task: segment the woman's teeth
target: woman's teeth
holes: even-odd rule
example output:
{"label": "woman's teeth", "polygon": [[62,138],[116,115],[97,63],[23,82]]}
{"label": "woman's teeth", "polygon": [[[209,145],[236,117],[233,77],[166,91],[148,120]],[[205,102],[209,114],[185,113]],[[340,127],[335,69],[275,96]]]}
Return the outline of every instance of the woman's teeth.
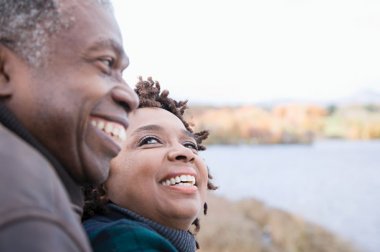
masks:
{"label": "woman's teeth", "polygon": [[92,125],[97,128],[101,130],[107,134],[111,137],[117,140],[121,141],[125,141],[126,139],[126,135],[125,128],[120,124],[113,122],[97,119],[92,119],[91,122]]}
{"label": "woman's teeth", "polygon": [[167,179],[161,182],[162,185],[169,186],[177,185],[184,186],[194,186],[195,184],[195,177],[191,175],[181,175],[179,176],[173,177],[169,179]]}

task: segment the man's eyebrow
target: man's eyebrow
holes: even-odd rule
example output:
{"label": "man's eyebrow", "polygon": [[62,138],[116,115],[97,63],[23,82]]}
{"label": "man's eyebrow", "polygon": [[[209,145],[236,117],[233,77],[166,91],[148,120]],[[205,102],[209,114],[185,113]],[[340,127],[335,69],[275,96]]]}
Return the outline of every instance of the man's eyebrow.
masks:
{"label": "man's eyebrow", "polygon": [[102,40],[95,41],[86,51],[88,52],[95,51],[112,48],[121,58],[128,59],[121,44],[112,39],[100,39]]}

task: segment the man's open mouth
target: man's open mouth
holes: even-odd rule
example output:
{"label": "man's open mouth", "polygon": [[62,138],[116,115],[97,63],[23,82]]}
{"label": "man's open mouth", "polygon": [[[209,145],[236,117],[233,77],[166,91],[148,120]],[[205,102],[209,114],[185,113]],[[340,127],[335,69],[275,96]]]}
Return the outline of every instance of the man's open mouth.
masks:
{"label": "man's open mouth", "polygon": [[122,142],[126,140],[126,130],[124,126],[118,123],[98,118],[91,118],[91,125],[97,128],[102,131],[113,139],[117,142]]}

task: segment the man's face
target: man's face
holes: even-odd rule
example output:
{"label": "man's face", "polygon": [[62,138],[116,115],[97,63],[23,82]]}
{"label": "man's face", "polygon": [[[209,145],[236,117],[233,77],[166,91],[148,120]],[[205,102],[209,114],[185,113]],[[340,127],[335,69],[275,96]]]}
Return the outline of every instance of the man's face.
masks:
{"label": "man's face", "polygon": [[70,28],[53,35],[48,39],[49,53],[41,67],[29,66],[20,60],[17,76],[13,76],[14,90],[8,105],[20,120],[33,135],[58,158],[75,180],[82,182],[101,183],[107,178],[109,170],[109,161],[120,152],[121,143],[125,136],[125,130],[128,126],[127,112],[135,109],[138,103],[138,99],[134,92],[122,79],[122,72],[129,62],[123,51],[120,32],[112,14],[108,10],[97,4],[86,1],[75,1],[75,6],[69,1],[63,1],[62,11],[70,13],[72,23]]}
{"label": "man's face", "polygon": [[206,195],[208,178],[207,168],[201,157],[197,153],[197,145],[195,139],[186,129],[181,121],[173,114],[161,108],[141,108],[130,114],[131,123],[127,131],[127,139],[122,150],[111,162],[110,178],[106,181],[106,188],[110,201],[136,212],[145,217],[149,218],[172,228],[188,230],[191,224],[202,210]]}

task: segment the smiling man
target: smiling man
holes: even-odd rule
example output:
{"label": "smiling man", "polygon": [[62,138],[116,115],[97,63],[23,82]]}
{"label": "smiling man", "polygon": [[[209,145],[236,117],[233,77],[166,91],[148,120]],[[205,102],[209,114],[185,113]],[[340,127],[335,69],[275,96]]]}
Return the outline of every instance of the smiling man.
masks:
{"label": "smiling man", "polygon": [[128,126],[127,114],[138,106],[138,98],[122,78],[122,71],[130,64],[123,50],[120,32],[113,15],[111,3],[103,0],[13,0],[0,0],[0,214],[0,251],[89,251],[89,245],[78,220],[82,211],[83,201],[80,186],[86,184],[100,184],[108,177],[110,160],[118,154]]}

